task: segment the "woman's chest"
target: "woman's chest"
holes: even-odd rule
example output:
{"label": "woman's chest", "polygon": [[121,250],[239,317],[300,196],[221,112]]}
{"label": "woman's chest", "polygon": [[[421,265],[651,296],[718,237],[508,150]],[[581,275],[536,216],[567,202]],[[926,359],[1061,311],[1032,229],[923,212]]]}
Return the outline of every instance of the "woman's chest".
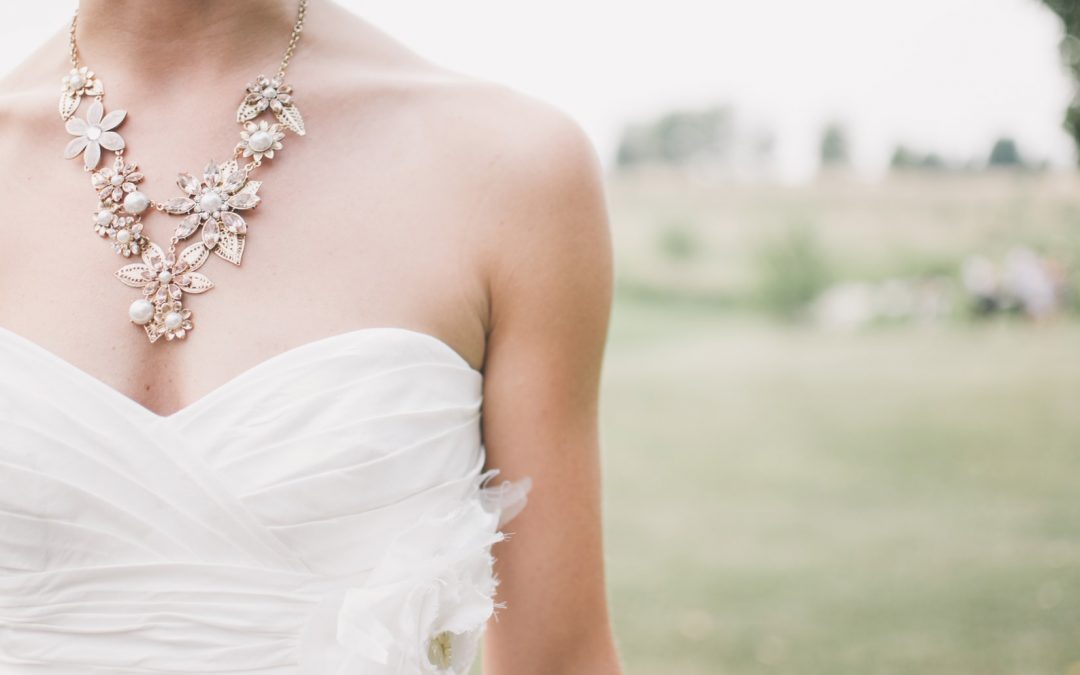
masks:
{"label": "woman's chest", "polygon": [[[290,139],[303,149],[292,158],[282,151],[234,189],[206,190],[227,181],[227,176],[205,177],[202,166],[185,170],[198,185],[196,193],[168,162],[140,164],[119,181],[119,191],[138,191],[157,203],[189,199],[195,206],[175,215],[150,207],[133,219],[138,236],[127,235],[118,222],[131,216],[122,207],[104,227],[102,190],[124,171],[119,167],[103,179],[55,155],[0,163],[0,198],[8,205],[7,224],[0,228],[0,324],[40,343],[133,398],[160,409],[177,408],[226,378],[289,347],[365,326],[405,326],[442,336],[475,362],[482,356],[486,297],[474,240],[467,236],[468,200],[433,190],[427,200],[416,198],[427,179],[419,172],[410,183],[403,167],[328,156],[329,146],[318,141],[305,149],[306,137]],[[170,251],[170,237],[195,213],[209,215]],[[149,306],[162,331],[153,342],[135,309]],[[205,235],[211,225],[221,230],[215,243]],[[163,312],[174,311],[181,318],[174,327]],[[221,205],[199,203],[218,193]],[[242,218],[242,232],[225,229]],[[98,168],[113,168],[109,153]]]}

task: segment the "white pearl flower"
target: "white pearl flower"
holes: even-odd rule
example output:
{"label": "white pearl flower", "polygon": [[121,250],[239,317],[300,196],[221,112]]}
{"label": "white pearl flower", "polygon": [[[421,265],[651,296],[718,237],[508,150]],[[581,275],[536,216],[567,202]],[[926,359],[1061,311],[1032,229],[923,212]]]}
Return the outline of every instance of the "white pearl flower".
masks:
{"label": "white pearl flower", "polygon": [[99,202],[98,209],[93,212],[93,227],[95,232],[100,236],[107,239],[117,216],[118,206],[110,203]]}
{"label": "white pearl flower", "polygon": [[122,157],[117,156],[112,168],[107,167],[93,173],[91,177],[92,186],[98,191],[99,199],[104,202],[120,205],[127,194],[137,191],[137,183],[141,182],[144,177],[142,173],[137,171],[137,164],[129,163],[125,164]]}
{"label": "white pearl flower", "polygon": [[257,122],[245,122],[244,130],[240,132],[241,140],[237,148],[242,151],[242,157],[253,157],[256,162],[261,162],[263,158],[273,159],[275,151],[283,149],[282,140],[286,137],[279,124],[270,124],[264,120]]}
{"label": "white pearl flower", "polygon": [[270,78],[260,75],[255,82],[248,84],[248,92],[245,98],[245,103],[253,108],[256,114],[260,113],[268,108],[275,112],[280,112],[287,105],[292,105],[292,88],[284,83],[284,79],[280,75]]}
{"label": "white pearl flower", "polygon": [[184,307],[180,301],[171,301],[163,304],[153,318],[158,325],[159,334],[164,336],[167,340],[183,339],[188,331],[193,330],[192,312]]}
{"label": "white pearl flower", "polygon": [[95,96],[103,94],[103,88],[100,80],[95,77],[95,73],[84,65],[83,67],[72,69],[69,74],[61,79],[61,84],[62,92],[76,96]]}
{"label": "white pearl flower", "polygon": [[291,87],[285,83],[281,75],[270,78],[260,75],[255,82],[248,85],[247,92],[237,112],[237,122],[243,123],[253,119],[267,109],[271,110],[282,126],[301,136],[306,134],[303,119],[293,100]]}
{"label": "white pearl flower", "polygon": [[61,81],[61,95],[59,103],[59,111],[62,119],[67,120],[76,111],[83,96],[99,96],[104,93],[102,83],[89,68],[84,66],[70,70],[68,75],[64,76]]}
{"label": "white pearl flower", "polygon": [[111,225],[106,231],[108,237],[111,241],[115,252],[126,257],[139,254],[145,245],[143,234],[143,224],[135,218],[130,216],[120,216],[114,218]]}
{"label": "white pearl flower", "polygon": [[113,130],[125,119],[126,111],[116,109],[103,117],[104,108],[100,101],[95,101],[88,109],[86,120],[75,118],[69,119],[65,126],[66,130],[75,137],[68,144],[64,152],[64,158],[71,159],[82,153],[84,157],[84,166],[88,171],[96,168],[100,160],[101,146],[115,152],[123,149],[125,145],[121,136]]}

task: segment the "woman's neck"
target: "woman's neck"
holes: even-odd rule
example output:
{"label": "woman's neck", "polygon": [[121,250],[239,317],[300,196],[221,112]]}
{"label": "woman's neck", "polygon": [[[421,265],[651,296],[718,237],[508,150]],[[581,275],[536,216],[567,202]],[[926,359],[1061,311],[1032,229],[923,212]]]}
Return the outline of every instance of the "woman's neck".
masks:
{"label": "woman's neck", "polygon": [[106,0],[80,0],[76,37],[82,63],[111,75],[140,79],[147,78],[182,83],[187,75],[247,73],[257,64],[269,71],[284,51],[297,14],[298,0]]}

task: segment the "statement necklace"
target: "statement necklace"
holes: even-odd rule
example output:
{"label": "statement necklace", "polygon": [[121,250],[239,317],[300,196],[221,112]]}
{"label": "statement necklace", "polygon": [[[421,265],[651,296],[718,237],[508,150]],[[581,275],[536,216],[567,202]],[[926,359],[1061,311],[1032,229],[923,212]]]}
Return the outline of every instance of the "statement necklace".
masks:
{"label": "statement necklace", "polygon": [[[308,0],[300,0],[297,20],[276,75],[271,78],[261,75],[249,85],[235,116],[242,129],[232,158],[220,164],[211,159],[199,179],[186,172],[178,174],[177,185],[184,195],[161,202],[150,199],[137,187],[144,177],[135,163],[125,162],[125,141],[115,129],[126,119],[126,110],[104,111],[104,87],[98,75],[80,63],[76,40],[77,8],[71,22],[69,40],[72,71],[63,78],[59,112],[73,138],[64,149],[64,158],[72,159],[82,155],[83,166],[97,195],[98,205],[93,214],[93,230],[108,241],[119,256],[141,258],[141,262],[125,265],[114,274],[124,285],[142,290],[142,296],[131,303],[128,310],[129,320],[144,329],[149,341],[182,339],[193,327],[191,311],[185,307],[186,294],[201,294],[215,286],[206,275],[198,272],[213,254],[235,265],[240,265],[249,226],[241,212],[255,208],[261,201],[258,191],[262,181],[250,180],[252,172],[282,149],[286,129],[300,136],[305,135],[304,121],[294,103],[291,88],[285,84],[285,73],[303,29]],[[144,232],[142,219],[151,209],[181,218],[166,249],[151,241]],[[98,170],[103,148],[115,154],[112,166]],[[73,117],[84,97],[92,99],[83,118]],[[199,233],[200,238],[177,253],[177,245]],[[258,117],[268,110],[275,116],[276,124]]]}

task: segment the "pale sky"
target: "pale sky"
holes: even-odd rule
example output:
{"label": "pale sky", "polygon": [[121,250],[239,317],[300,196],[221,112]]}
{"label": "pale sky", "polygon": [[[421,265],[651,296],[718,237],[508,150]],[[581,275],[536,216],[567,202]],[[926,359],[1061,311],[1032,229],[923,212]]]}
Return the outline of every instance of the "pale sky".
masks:
{"label": "pale sky", "polygon": [[[776,135],[778,160],[783,176],[796,179],[813,173],[820,127],[827,119],[841,119],[849,126],[857,165],[872,174],[882,169],[897,141],[959,159],[985,155],[994,139],[1006,133],[1017,138],[1025,155],[1067,166],[1075,154],[1059,123],[1073,88],[1059,61],[1060,24],[1035,0],[771,0],[762,3],[743,0],[548,0],[528,3],[502,0],[338,0],[432,59],[464,72],[499,81],[554,103],[582,122],[606,160],[612,156],[622,125],[675,107],[730,103],[737,108],[746,127],[771,129]],[[66,20],[74,2],[0,4],[0,70],[7,69]]]}

